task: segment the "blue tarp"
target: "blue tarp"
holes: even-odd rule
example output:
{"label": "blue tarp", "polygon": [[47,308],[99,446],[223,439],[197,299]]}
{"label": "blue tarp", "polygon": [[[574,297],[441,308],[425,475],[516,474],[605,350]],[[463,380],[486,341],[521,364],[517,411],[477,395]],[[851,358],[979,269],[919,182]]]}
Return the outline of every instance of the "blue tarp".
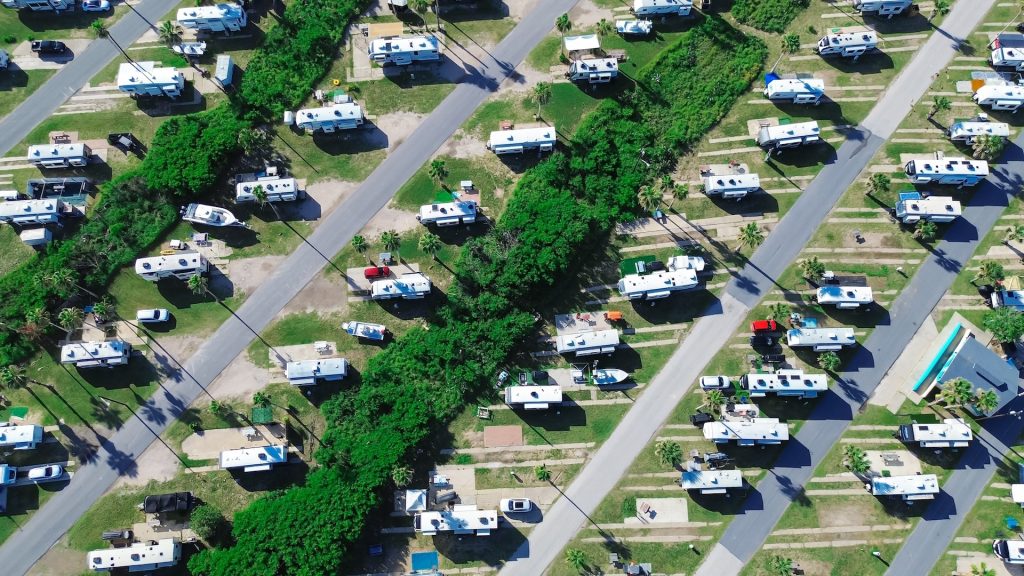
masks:
{"label": "blue tarp", "polygon": [[779,76],[773,72],[770,72],[765,74],[765,86],[769,85],[772,81],[779,79]]}

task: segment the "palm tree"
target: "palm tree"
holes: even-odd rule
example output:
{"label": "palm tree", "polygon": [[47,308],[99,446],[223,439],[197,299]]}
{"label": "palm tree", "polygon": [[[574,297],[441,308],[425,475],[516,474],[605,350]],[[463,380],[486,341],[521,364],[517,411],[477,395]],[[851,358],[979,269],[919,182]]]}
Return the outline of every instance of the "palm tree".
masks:
{"label": "palm tree", "polygon": [[755,248],[764,242],[764,235],[760,227],[755,222],[751,222],[740,229],[740,245]]}
{"label": "palm tree", "polygon": [[611,22],[603,18],[597,23],[596,30],[597,36],[603,37],[611,35],[615,32],[615,28],[612,22]]}
{"label": "palm tree", "polygon": [[369,245],[365,238],[361,235],[354,235],[351,241],[352,246],[358,253],[364,255],[368,262],[368,256],[364,253],[369,249]]}
{"label": "palm tree", "polygon": [[821,280],[826,270],[825,264],[820,261],[817,256],[812,256],[812,257],[802,260],[800,264],[804,278],[813,283]]}
{"label": "palm tree", "polygon": [[97,321],[100,322],[116,315],[116,311],[115,306],[111,299],[107,296],[105,296],[93,305],[93,313]]}
{"label": "palm tree", "polygon": [[973,158],[989,161],[993,161],[1001,156],[1006,145],[1006,138],[1002,136],[987,134],[982,134],[976,138],[972,146]]}
{"label": "palm tree", "polygon": [[877,196],[888,192],[891,187],[891,180],[889,176],[883,173],[875,173],[870,178],[868,184],[868,194]]}
{"label": "palm tree", "polygon": [[784,51],[791,53],[795,53],[799,51],[800,47],[800,39],[799,35],[795,34],[786,34],[782,39],[782,43]]}
{"label": "palm tree", "polygon": [[254,393],[252,400],[254,405],[258,407],[266,407],[271,405],[271,399],[270,395],[262,391],[257,391],[259,392]]}
{"label": "palm tree", "polygon": [[258,128],[242,129],[238,135],[237,141],[243,152],[247,156],[262,157],[268,148],[270,138],[267,132]]}
{"label": "palm tree", "polygon": [[90,27],[96,37],[99,38],[107,37],[109,33],[105,23],[102,19],[96,18],[90,25]]}
{"label": "palm tree", "polygon": [[28,311],[25,316],[25,323],[21,328],[20,332],[30,339],[35,341],[41,339],[45,334],[48,327],[52,325],[50,313],[43,307],[39,307]]}
{"label": "palm tree", "polygon": [[540,465],[534,468],[535,475],[538,481],[547,482],[551,482],[551,472],[547,468],[545,463]]}
{"label": "palm tree", "polygon": [[440,238],[435,234],[426,231],[419,239],[418,244],[419,249],[430,256],[433,260],[437,260],[436,254],[441,249],[442,245]]}
{"label": "palm tree", "polygon": [[400,260],[399,251],[401,244],[401,239],[398,233],[394,230],[387,230],[381,234],[381,238],[380,240],[386,252],[394,252],[396,255],[396,259]]}
{"label": "palm tree", "polygon": [[936,400],[932,404],[941,402],[948,407],[962,407],[972,404],[975,399],[974,389],[971,383],[967,380],[963,378],[955,378],[942,384],[941,388]]}
{"label": "palm tree", "polygon": [[835,372],[841,365],[841,359],[834,351],[827,351],[818,355],[818,363],[821,368],[829,372]]}
{"label": "palm tree", "polygon": [[656,444],[655,453],[663,464],[667,466],[676,467],[680,464],[683,458],[682,450],[680,446],[677,442],[669,441],[661,441]]}
{"label": "palm tree", "polygon": [[870,468],[870,462],[864,450],[855,445],[850,444],[845,446],[844,451],[845,459],[845,463],[848,468],[856,474],[865,474]]}
{"label": "palm tree", "polygon": [[213,294],[212,293],[209,288],[209,282],[207,278],[198,274],[189,277],[186,284],[190,291],[195,295]]}
{"label": "palm tree", "polygon": [[551,84],[548,82],[538,82],[533,89],[533,95],[537,105],[537,111],[535,115],[538,119],[540,116],[541,106],[545,103],[550,100],[552,92]]}
{"label": "palm tree", "polygon": [[951,108],[951,102],[949,98],[944,96],[935,96],[927,118],[930,120],[939,112],[948,112]]}
{"label": "palm tree", "polygon": [[986,284],[994,284],[1004,279],[1005,275],[1003,267],[999,262],[992,260],[985,260],[979,265],[979,269],[972,280],[975,285],[978,281],[982,281]]}
{"label": "palm tree", "polygon": [[769,558],[768,565],[769,573],[773,576],[792,576],[793,560],[788,558],[779,556],[773,556]]}
{"label": "palm tree", "polygon": [[8,389],[12,390],[24,388],[31,380],[26,373],[23,366],[12,364],[0,369],[0,385]]}
{"label": "palm tree", "polygon": [[226,404],[218,401],[214,399],[210,403],[208,407],[209,412],[217,416],[223,417],[225,415],[230,412],[230,407]]}
{"label": "palm tree", "polygon": [[648,186],[643,186],[638,193],[637,198],[639,205],[645,212],[652,213],[660,206],[662,199],[662,194],[660,190],[654,187]]}
{"label": "palm tree", "polygon": [[275,205],[269,198],[268,194],[262,185],[255,185],[252,191],[253,196],[259,207],[262,208],[269,206],[278,220],[282,220],[280,213]]}
{"label": "palm tree", "polygon": [[572,23],[567,13],[564,13],[556,19],[555,24],[556,29],[558,30],[562,39],[561,44],[563,53],[564,55],[564,35],[572,29]]}
{"label": "palm tree", "polygon": [[182,29],[174,21],[168,20],[162,22],[158,29],[159,39],[169,47],[177,43],[181,40]]}
{"label": "palm tree", "polygon": [[447,190],[445,182],[449,174],[444,160],[436,159],[431,161],[428,170],[428,175],[433,181],[444,189]]}
{"label": "palm tree", "polygon": [[983,562],[979,565],[971,565],[971,576],[997,576],[996,570],[987,566],[985,562]]}
{"label": "palm tree", "polygon": [[989,414],[998,408],[999,398],[993,390],[984,390],[979,388],[975,392],[974,398],[972,404],[977,410],[983,414]]}
{"label": "palm tree", "polygon": [[[410,0],[408,4],[411,9],[417,13],[424,16],[429,9],[432,3],[431,0]],[[425,19],[424,24],[425,26]]]}
{"label": "palm tree", "polygon": [[704,392],[704,406],[708,407],[712,413],[716,414],[720,413],[722,407],[726,402],[726,398],[722,391],[713,389]]}
{"label": "palm tree", "polygon": [[403,487],[409,485],[412,480],[413,470],[407,466],[399,466],[394,467],[391,472],[391,478],[397,487]]}
{"label": "palm tree", "polygon": [[927,220],[920,220],[915,228],[914,237],[924,242],[930,242],[936,239],[938,235],[938,228],[935,223]]}
{"label": "palm tree", "polygon": [[587,559],[583,551],[574,548],[566,549],[566,561],[569,566],[578,572],[582,572],[587,566]]}
{"label": "palm tree", "polygon": [[789,318],[790,310],[789,305],[782,303],[776,303],[769,306],[767,318],[779,322],[784,322]]}
{"label": "palm tree", "polygon": [[1015,225],[1007,229],[1007,236],[1004,242],[1008,243],[1012,241],[1019,242],[1024,242],[1024,225]]}
{"label": "palm tree", "polygon": [[69,307],[61,310],[58,315],[58,323],[66,332],[70,333],[82,325],[84,318],[84,314],[81,308],[74,307]]}
{"label": "palm tree", "polygon": [[96,294],[86,289],[77,283],[77,279],[74,272],[68,268],[61,268],[50,273],[44,277],[44,281],[57,292],[59,296],[66,298],[72,294],[74,289],[83,290],[94,297],[98,297]]}

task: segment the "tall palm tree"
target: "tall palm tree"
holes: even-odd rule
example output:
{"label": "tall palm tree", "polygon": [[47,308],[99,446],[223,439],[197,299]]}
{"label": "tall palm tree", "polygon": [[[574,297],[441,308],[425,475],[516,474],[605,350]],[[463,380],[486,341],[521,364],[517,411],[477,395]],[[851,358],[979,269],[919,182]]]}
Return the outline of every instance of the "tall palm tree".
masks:
{"label": "tall palm tree", "polygon": [[52,324],[50,313],[44,306],[29,310],[25,315],[25,323],[19,331],[31,340],[36,341],[40,340],[45,334],[47,330]]}
{"label": "tall palm tree", "polygon": [[418,244],[419,249],[430,256],[433,260],[437,260],[437,252],[441,249],[442,245],[440,238],[435,234],[426,231],[419,239]]}
{"label": "tall palm tree", "polygon": [[603,18],[596,24],[596,32],[598,36],[603,37],[611,35],[615,32],[615,27],[613,23]]}
{"label": "tall palm tree", "polygon": [[[410,0],[408,5],[413,11],[422,16],[425,16],[430,7],[432,3],[431,0]],[[425,18],[424,20],[424,27],[426,28]]]}
{"label": "tall palm tree", "polygon": [[996,570],[992,568],[989,568],[985,562],[983,562],[978,565],[971,565],[971,576],[997,576]]}
{"label": "tall palm tree", "polygon": [[98,322],[101,319],[105,320],[116,315],[116,308],[114,302],[107,296],[105,296],[93,305],[93,313]]}
{"label": "tall palm tree", "polygon": [[891,180],[889,176],[883,173],[875,173],[870,178],[868,182],[868,188],[869,194],[877,196],[888,192],[891,187]]}
{"label": "tall palm tree", "polygon": [[825,264],[820,261],[816,255],[809,258],[803,259],[800,263],[801,268],[804,278],[812,282],[817,282],[821,280],[826,270]]}
{"label": "tall palm tree", "polygon": [[394,482],[397,487],[404,487],[410,484],[412,480],[413,471],[410,467],[399,465],[392,469],[391,474],[392,481]]}
{"label": "tall palm tree", "polygon": [[563,40],[561,43],[563,53],[564,55],[564,39],[565,33],[570,31],[572,28],[572,23],[567,13],[564,13],[556,19],[555,24],[556,29],[558,30]]}
{"label": "tall palm tree", "polygon": [[209,280],[204,276],[196,274],[189,277],[186,284],[190,291],[195,295],[201,295],[208,294],[217,297],[210,291],[209,284]]}
{"label": "tall palm tree", "polygon": [[755,248],[765,241],[763,232],[756,222],[751,222],[740,229],[740,242],[741,246],[747,246],[751,248]]}
{"label": "tall palm tree", "polygon": [[1004,268],[999,262],[992,260],[985,260],[979,265],[979,269],[973,278],[971,283],[976,283],[980,280],[986,284],[993,284],[1004,279],[1005,275]]}
{"label": "tall palm tree", "polygon": [[258,407],[266,407],[271,405],[271,399],[270,395],[263,391],[259,391],[253,394],[252,400],[253,404]]}
{"label": "tall palm tree", "polygon": [[704,392],[704,406],[710,409],[711,413],[719,414],[722,406],[726,403],[726,396],[719,390],[712,389]]}
{"label": "tall palm tree", "polygon": [[963,407],[972,404],[975,399],[975,393],[972,384],[967,380],[963,378],[956,378],[943,383],[937,398],[932,404],[941,402],[948,407]]}
{"label": "tall palm tree", "polygon": [[974,398],[972,404],[978,411],[984,414],[988,414],[997,409],[999,401],[998,397],[993,390],[984,390],[979,388],[975,392]]}
{"label": "tall palm tree", "polygon": [[0,385],[10,390],[21,389],[28,385],[32,380],[28,377],[24,367],[16,364],[12,364],[0,369]]}
{"label": "tall palm tree", "polygon": [[587,561],[584,551],[574,548],[566,549],[566,562],[572,569],[578,572],[583,572],[587,565]]}
{"label": "tall palm tree", "polygon": [[255,185],[252,191],[253,196],[260,209],[269,206],[278,220],[283,220],[279,211],[274,202],[270,201],[268,194],[262,185]]}
{"label": "tall palm tree", "polygon": [[361,235],[356,235],[352,237],[351,243],[352,247],[360,254],[364,256],[368,261],[369,259],[367,255],[365,254],[369,248],[369,244],[365,238]]}
{"label": "tall palm tree", "polygon": [[662,195],[660,189],[650,186],[642,186],[637,195],[638,203],[643,210],[648,213],[652,213],[655,212],[662,202]]}
{"label": "tall palm tree", "polygon": [[446,180],[449,174],[445,161],[440,159],[431,160],[428,170],[428,176],[438,185],[447,191]]}
{"label": "tall palm tree", "polygon": [[768,566],[771,576],[791,576],[792,574],[793,563],[792,559],[780,556],[772,556],[768,562]]}
{"label": "tall palm tree", "polygon": [[551,472],[544,463],[534,468],[535,475],[538,481],[545,482],[551,482]]}
{"label": "tall palm tree", "polygon": [[167,20],[162,22],[158,28],[159,39],[169,47],[177,43],[181,40],[182,29],[175,21]]}
{"label": "tall palm tree", "polygon": [[93,32],[96,37],[99,38],[107,37],[109,33],[105,23],[102,19],[97,18],[90,24],[90,28]]}
{"label": "tall palm tree", "polygon": [[951,108],[951,102],[949,98],[944,96],[935,96],[927,118],[930,120],[939,112],[948,112]]}
{"label": "tall palm tree", "polygon": [[396,255],[396,259],[400,260],[399,251],[401,244],[401,239],[398,233],[394,230],[387,230],[381,234],[381,238],[380,240],[386,252],[394,252]]}
{"label": "tall palm tree", "polygon": [[676,467],[682,462],[683,456],[682,450],[679,444],[673,441],[661,441],[656,444],[655,449],[655,453],[663,464],[667,466]]}
{"label": "tall palm tree", "polygon": [[63,329],[69,333],[75,330],[81,326],[84,320],[84,314],[81,308],[73,307],[69,307],[61,310],[58,315],[58,323]]}
{"label": "tall palm tree", "polygon": [[548,82],[538,82],[533,89],[533,95],[537,105],[536,117],[540,119],[541,106],[550,100],[552,92],[551,84]]}
{"label": "tall palm tree", "polygon": [[844,451],[846,464],[855,474],[862,474],[866,472],[870,469],[870,462],[864,450],[858,446],[850,444],[845,446]]}
{"label": "tall palm tree", "polygon": [[1006,146],[1007,141],[1005,137],[997,135],[987,134],[982,134],[977,137],[972,146],[973,158],[989,161],[993,161],[1001,156]]}
{"label": "tall palm tree", "polygon": [[75,289],[83,291],[95,297],[99,296],[78,284],[76,275],[70,268],[61,268],[50,273],[43,277],[45,283],[56,291],[58,295],[64,298],[68,297],[73,293]]}
{"label": "tall palm tree", "polygon": [[768,318],[777,322],[784,322],[789,318],[790,310],[790,306],[780,302],[781,303],[776,303],[769,306],[768,315],[767,313]]}

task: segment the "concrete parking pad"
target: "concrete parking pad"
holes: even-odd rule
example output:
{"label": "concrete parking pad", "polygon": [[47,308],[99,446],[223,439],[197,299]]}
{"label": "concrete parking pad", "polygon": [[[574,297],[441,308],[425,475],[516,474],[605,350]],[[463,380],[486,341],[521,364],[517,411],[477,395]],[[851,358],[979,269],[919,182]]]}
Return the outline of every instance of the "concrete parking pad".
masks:
{"label": "concrete parking pad", "polygon": [[242,432],[245,428],[232,428],[207,430],[191,435],[182,442],[182,449],[188,457],[195,459],[218,459],[222,451],[258,447],[286,442],[284,427],[276,422],[266,425],[258,425],[254,427],[258,435],[255,440],[250,440],[245,437]]}
{"label": "concrete parking pad", "polygon": [[[922,470],[920,461],[914,454],[907,450],[895,449],[897,450],[869,450],[865,451],[868,458],[871,464],[871,471],[880,472],[887,470],[894,476],[901,475],[911,475],[920,474]],[[898,457],[901,464],[897,465],[890,465],[883,462],[882,458],[882,454],[889,455],[894,455]]]}
{"label": "concrete parking pad", "polygon": [[688,513],[687,498],[638,498],[636,502],[637,509],[635,517],[623,519],[625,524],[679,523],[688,522]]}

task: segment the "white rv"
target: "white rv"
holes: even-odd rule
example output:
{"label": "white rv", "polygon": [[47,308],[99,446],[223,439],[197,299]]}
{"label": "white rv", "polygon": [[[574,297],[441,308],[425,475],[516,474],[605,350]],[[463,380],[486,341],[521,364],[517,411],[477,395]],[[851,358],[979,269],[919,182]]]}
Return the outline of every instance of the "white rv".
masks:
{"label": "white rv", "polygon": [[556,350],[561,354],[573,353],[578,357],[614,353],[619,343],[619,334],[617,330],[602,330],[598,331],[558,335],[556,339]]}
{"label": "white rv", "polygon": [[299,110],[295,116],[295,125],[301,129],[314,132],[319,130],[329,134],[339,130],[355,129],[364,123],[364,115],[361,107],[357,103],[350,102],[337,103],[324,107]]}
{"label": "white rv", "polygon": [[109,368],[127,364],[131,355],[132,345],[122,340],[117,339],[105,341],[68,343],[62,346],[60,360],[62,364],[71,364],[79,368],[105,367]]}
{"label": "white rv", "polygon": [[842,328],[800,328],[787,330],[787,343],[791,348],[804,347],[811,347],[814,352],[835,351],[840,350],[844,347],[857,345],[853,328],[840,327]]}
{"label": "white rv", "polygon": [[990,62],[993,67],[1002,68],[1012,68],[1018,72],[1024,72],[1024,34],[1016,33],[1006,33],[1002,34],[998,34],[990,46],[991,51]]}
{"label": "white rv", "polygon": [[33,228],[22,230],[19,234],[19,238],[26,246],[39,246],[48,244],[52,239],[52,234],[49,229],[42,227],[40,228]]}
{"label": "white rv", "polygon": [[876,496],[897,497],[906,502],[922,500],[932,500],[939,492],[938,480],[936,474],[914,474],[916,475],[893,476],[888,477],[880,476],[873,477],[870,484],[866,485],[871,494]]}
{"label": "white rv", "polygon": [[17,10],[27,8],[33,11],[52,11],[58,13],[65,10],[73,10],[75,6],[75,0],[0,0],[0,4],[8,8]]}
{"label": "white rv", "polygon": [[614,58],[584,58],[571,61],[569,70],[566,74],[569,79],[574,82],[586,82],[590,84],[608,83],[618,75],[618,61]]}
{"label": "white rv", "polygon": [[657,15],[662,16],[671,15],[686,16],[690,15],[693,4],[691,0],[634,0],[631,11],[634,15],[641,16],[653,16]]}
{"label": "white rv", "polygon": [[179,24],[184,28],[197,31],[218,32],[226,32],[239,31],[247,25],[247,15],[245,10],[241,5],[230,3],[219,3],[214,5],[189,7],[178,9],[176,18]]}
{"label": "white rv", "polygon": [[854,62],[867,52],[876,48],[878,41],[877,35],[873,30],[865,29],[846,31],[839,29],[834,29],[819,40],[816,50],[821,56],[836,56],[853,58]]}
{"label": "white rv", "polygon": [[36,448],[43,440],[43,436],[44,430],[42,426],[36,425],[18,425],[9,422],[5,423],[0,423],[0,448],[16,450],[28,450]]}
{"label": "white rv", "polygon": [[347,374],[347,361],[343,358],[328,358],[326,359],[318,359],[287,362],[285,370],[286,376],[290,384],[297,386],[305,386],[314,385],[321,381],[336,381],[344,379]]}
{"label": "white rv", "polygon": [[235,201],[239,203],[256,201],[255,191],[256,187],[260,187],[266,195],[266,201],[271,202],[286,202],[295,201],[299,196],[299,189],[297,180],[291,177],[261,176],[247,174],[236,177],[236,196]]}
{"label": "white rv", "polygon": [[510,406],[527,410],[541,410],[549,408],[551,404],[559,405],[562,401],[562,388],[557,385],[540,386],[536,385],[528,386],[510,386],[505,389],[505,402]]}
{"label": "white rv", "polygon": [[960,216],[962,212],[961,203],[951,197],[931,196],[924,198],[916,194],[901,194],[895,208],[895,215],[903,224],[914,224],[922,220],[938,223],[948,223]]}
{"label": "white rv", "polygon": [[897,434],[900,440],[906,443],[916,443],[922,448],[928,449],[937,448],[966,448],[973,439],[973,432],[963,419],[955,418],[946,418],[941,423],[921,424],[916,423],[901,425]]}
{"label": "white rv", "polygon": [[653,30],[653,23],[648,20],[618,20],[616,23],[616,29],[619,34],[624,36],[633,35],[645,36],[650,34]]}
{"label": "white rv", "polygon": [[704,424],[702,431],[705,438],[717,444],[736,442],[738,446],[777,445],[789,440],[788,424],[780,421],[775,418],[752,418],[752,419],[732,421],[715,421]]}
{"label": "white rv", "polygon": [[478,211],[478,207],[475,201],[454,201],[454,202],[422,205],[416,218],[422,225],[434,225],[441,227],[475,223]]}
{"label": "white rv", "polygon": [[516,129],[495,131],[491,132],[487,147],[496,154],[516,154],[535,149],[539,152],[553,151],[557,139],[557,134],[554,126],[544,126],[546,127]]}
{"label": "white rv", "polygon": [[102,549],[89,552],[87,556],[88,569],[96,572],[103,571],[109,572],[118,569],[124,569],[128,572],[148,572],[162,568],[173,567],[181,560],[181,544],[177,538],[165,538],[148,542],[137,542],[127,547]]}
{"label": "white rv", "polygon": [[371,60],[381,65],[391,64],[400,65],[408,65],[414,62],[431,61],[440,61],[439,41],[434,35],[403,38],[380,38],[372,40],[369,45],[368,51]]}
{"label": "white rv", "polygon": [[816,295],[816,301],[822,305],[833,305],[840,309],[853,309],[873,303],[873,294],[872,289],[868,286],[852,286],[826,285],[818,288]]}
{"label": "white rv", "polygon": [[772,374],[762,373],[752,373],[741,376],[740,381],[741,387],[749,392],[750,398],[763,397],[771,394],[781,397],[813,398],[828,390],[828,380],[825,374],[807,374],[798,369],[781,369]]}
{"label": "white rv", "polygon": [[721,165],[711,165],[701,168],[701,176],[705,194],[710,195],[719,195],[725,198],[731,198],[740,199],[751,193],[756,192],[761,189],[759,175],[755,173],[750,173],[746,164],[723,164]]}
{"label": "white rv", "polygon": [[885,16],[891,19],[895,15],[901,14],[911,6],[914,0],[853,0],[853,6],[855,10],[859,11],[863,14],[872,13],[878,16]]}
{"label": "white rv", "polygon": [[143,96],[164,96],[175,98],[179,96],[184,88],[184,76],[173,67],[158,67],[156,61],[121,63],[117,79],[118,89],[134,97]]}
{"label": "white rv", "polygon": [[87,166],[92,150],[85,143],[64,143],[62,144],[29,145],[27,158],[29,163],[40,168],[51,169]]}
{"label": "white rv", "polygon": [[701,470],[686,470],[681,473],[680,480],[680,485],[683,490],[693,491],[703,495],[726,494],[730,490],[743,489],[744,483],[741,470]]}
{"label": "white rv", "polygon": [[283,444],[264,446],[223,451],[220,455],[220,468],[226,470],[241,468],[244,473],[252,472],[269,471],[274,465],[286,463],[288,458],[288,446]]}
{"label": "white rv", "polygon": [[795,104],[819,104],[824,95],[825,87],[823,80],[811,78],[804,79],[794,78],[775,78],[768,82],[763,93],[768,100],[788,102]]}
{"label": "white rv", "polygon": [[398,278],[392,278],[374,281],[371,285],[371,296],[372,300],[402,299],[411,300],[424,298],[430,294],[432,287],[431,280],[420,272],[405,274]]}
{"label": "white rv", "polygon": [[909,160],[905,166],[905,172],[912,184],[926,184],[955,185],[960,187],[977,185],[987,177],[989,173],[988,162],[981,160],[974,160],[961,157],[944,157],[941,152],[936,152],[933,156]]}
{"label": "white rv", "polygon": [[986,106],[994,110],[1001,110],[1015,112],[1024,104],[1024,86],[1012,84],[986,84],[978,89],[973,96],[973,100],[978,104],[982,106]]}
{"label": "white rv", "polygon": [[0,202],[0,222],[21,226],[30,225],[43,225],[57,223],[64,209],[64,205],[60,200],[49,198],[37,200],[17,200]]}
{"label": "white rv", "polygon": [[757,142],[763,148],[773,150],[796,147],[821,142],[820,129],[816,121],[762,127],[758,133]]}
{"label": "white rv", "polygon": [[984,135],[1008,138],[1010,134],[1009,124],[1000,122],[990,122],[986,114],[979,114],[978,118],[973,120],[969,120],[954,122],[950,127],[947,133],[950,139],[955,142],[962,142],[968,145],[973,145],[977,138]]}
{"label": "white rv", "polygon": [[490,535],[491,531],[498,528],[498,517],[497,510],[478,510],[475,504],[456,504],[452,509],[439,511],[426,511],[417,513],[414,517],[414,531],[427,536],[434,536],[441,532],[450,532],[457,535],[472,535],[485,536]]}
{"label": "white rv", "polygon": [[144,280],[155,282],[165,278],[173,277],[184,280],[196,275],[204,275],[208,270],[209,264],[203,255],[197,252],[182,252],[184,253],[140,258],[135,261],[135,271]]}
{"label": "white rv", "polygon": [[631,300],[654,300],[668,297],[674,292],[693,289],[698,285],[697,272],[692,269],[679,269],[677,270],[662,270],[642,275],[636,274],[631,274],[624,277],[617,284],[618,291],[624,296]]}

